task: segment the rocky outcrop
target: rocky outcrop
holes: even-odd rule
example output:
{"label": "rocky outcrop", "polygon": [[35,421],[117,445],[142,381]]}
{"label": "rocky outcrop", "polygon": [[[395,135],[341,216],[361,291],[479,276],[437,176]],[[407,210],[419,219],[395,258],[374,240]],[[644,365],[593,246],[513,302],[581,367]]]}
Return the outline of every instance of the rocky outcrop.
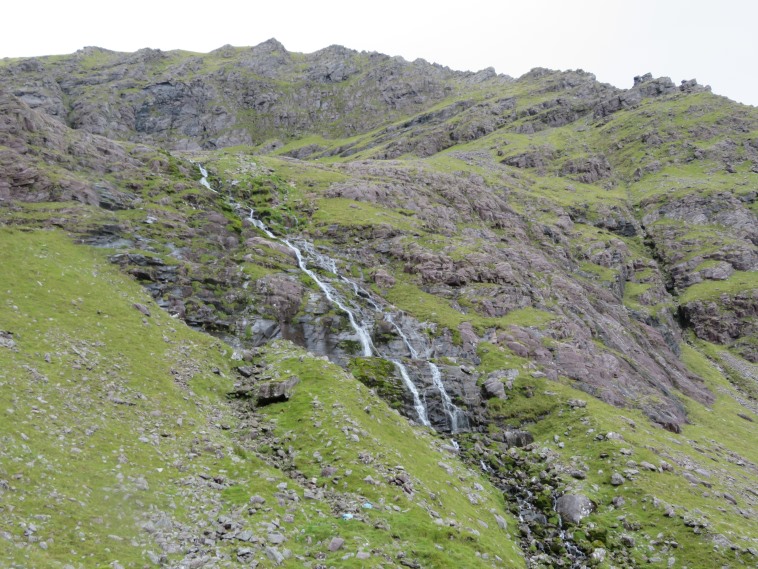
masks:
{"label": "rocky outcrop", "polygon": [[[0,69],[0,75],[26,102],[75,128],[117,139],[135,140],[185,150],[264,142],[265,138],[321,129],[346,136],[384,124],[388,116],[399,118],[428,108],[469,83],[496,82],[503,79],[493,74],[460,73],[419,60],[411,62],[374,53],[359,53],[337,45],[297,58],[274,38],[250,49],[236,49],[228,46],[202,56],[146,49],[130,55],[91,47],[56,62],[43,58],[24,60]],[[354,116],[353,122],[343,121],[344,113]],[[287,97],[280,89],[287,83]],[[103,63],[92,66],[93,59]]]}
{"label": "rocky outcrop", "polygon": [[[734,294],[724,294],[717,298],[691,301],[681,305],[679,310],[683,321],[694,330],[698,337],[711,342],[727,345],[733,345],[738,339],[758,336],[758,290],[747,290]],[[757,364],[758,359],[755,348],[748,343],[737,348],[745,358]]]}

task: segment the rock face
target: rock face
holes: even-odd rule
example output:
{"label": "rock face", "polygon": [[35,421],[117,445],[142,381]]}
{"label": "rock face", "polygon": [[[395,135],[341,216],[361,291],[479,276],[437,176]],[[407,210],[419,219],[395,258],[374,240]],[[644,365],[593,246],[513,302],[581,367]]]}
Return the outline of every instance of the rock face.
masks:
{"label": "rock face", "polygon": [[[323,128],[334,129],[335,134],[350,135],[378,126],[390,116],[399,117],[417,112],[449,96],[450,90],[471,82],[488,81],[493,84],[507,80],[501,76],[454,72],[419,60],[411,63],[375,53],[365,54],[335,45],[297,59],[273,38],[253,48],[223,48],[202,56],[148,49],[131,54],[118,53],[98,48],[84,48],[58,65],[43,58],[22,61],[0,68],[4,83],[14,84],[14,94],[32,107],[40,109],[73,128],[113,138],[125,138],[183,150],[259,143],[271,136]],[[94,59],[104,62],[81,75],[81,67]],[[341,124],[345,112],[356,117],[352,124]]]}
{"label": "rock face", "polygon": [[[224,47],[205,55],[147,50],[127,55],[91,47],[66,57],[7,61],[0,68],[4,91],[0,95],[0,202],[11,204],[57,203],[55,215],[19,212],[18,225],[35,216],[44,227],[66,227],[85,243],[120,249],[111,258],[144,284],[161,306],[185,321],[244,349],[284,337],[348,367],[361,350],[349,318],[301,275],[291,247],[259,230],[248,214],[252,206],[278,236],[298,234],[332,256],[335,266],[316,266],[342,292],[367,328],[379,357],[403,361],[427,404],[431,423],[441,430],[451,429],[450,404],[463,408],[466,423],[483,428],[516,388],[530,394],[529,378],[562,379],[613,405],[635,405],[661,425],[676,432],[687,419],[679,393],[709,405],[714,396],[680,360],[682,326],[750,361],[758,361],[754,273],[758,266],[756,193],[748,180],[758,166],[758,121],[752,112],[737,112],[692,81],[676,87],[669,79],[640,75],[628,91],[601,84],[588,72],[535,69],[516,80],[490,72],[462,73],[421,61],[414,62],[332,46],[312,54],[292,54],[274,39],[252,48]],[[276,157],[267,168],[237,151],[231,167],[216,161],[212,188],[233,201],[222,205],[211,192],[198,193],[196,166],[149,144],[186,152],[241,144],[259,144],[258,151],[297,158]],[[493,376],[481,354],[491,348],[526,367],[519,379]],[[413,401],[393,367],[377,383],[412,417]],[[743,176],[739,184],[686,182],[668,172],[685,166],[706,176]],[[416,357],[377,307],[394,305],[417,353]],[[428,362],[434,359],[451,401],[442,397]],[[550,129],[561,135],[539,143],[520,138]],[[451,169],[422,159],[442,152],[457,165]],[[336,165],[316,167],[299,159],[330,157]],[[560,136],[574,128],[579,144],[566,145]],[[672,116],[688,128],[661,127],[663,118]],[[588,125],[603,132],[602,142],[585,135]],[[476,150],[456,144],[480,141]],[[722,119],[702,122],[718,111]],[[80,205],[97,214],[84,217]]]}

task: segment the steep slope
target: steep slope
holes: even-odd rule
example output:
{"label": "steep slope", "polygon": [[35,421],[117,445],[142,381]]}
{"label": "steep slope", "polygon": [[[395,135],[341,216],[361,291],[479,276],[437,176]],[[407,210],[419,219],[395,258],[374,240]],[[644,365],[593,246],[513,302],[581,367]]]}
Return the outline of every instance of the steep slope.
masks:
{"label": "steep slope", "polygon": [[255,358],[272,378],[297,376],[300,380],[290,401],[258,412],[246,403],[228,404],[225,397],[242,362],[233,359],[230,347],[190,329],[161,311],[136,285],[116,272],[101,253],[74,245],[58,232],[17,233],[4,230],[0,241],[4,322],[0,345],[3,449],[0,465],[2,564],[9,567],[82,567],[162,565],[178,567],[215,567],[261,563],[285,567],[340,566],[388,567],[402,565],[492,567],[522,564],[501,495],[424,432],[410,436],[411,428],[378,398],[335,366],[284,343],[274,344]]}
{"label": "steep slope", "polygon": [[[62,227],[77,241],[104,247],[109,259],[143,284],[162,308],[199,330],[209,331],[250,361],[241,365],[203,353],[227,379],[201,415],[232,428],[219,434],[239,446],[226,495],[228,505],[247,500],[258,477],[289,478],[310,494],[300,505],[317,498],[302,541],[285,533],[292,563],[316,563],[333,535],[370,535],[371,563],[416,567],[514,564],[513,539],[519,540],[529,566],[662,566],[749,565],[756,560],[757,455],[751,446],[756,416],[756,211],[758,115],[689,81],[676,88],[669,80],[642,76],[626,91],[597,83],[591,73],[536,70],[518,79],[472,74],[333,47],[309,55],[293,54],[271,41],[251,49],[226,47],[206,55],[179,52],[120,54],[90,48],[73,56],[2,62],[4,86],[0,132],[2,223],[26,230]],[[290,401],[261,408],[249,405],[261,382],[293,377],[301,379]],[[418,424],[421,404],[433,428],[458,442],[433,441],[426,428],[404,424],[374,393]],[[199,553],[182,541],[174,553],[215,559],[233,552],[218,545]],[[265,563],[279,560],[263,540],[247,547]],[[329,563],[353,567],[357,559],[330,554]],[[342,367],[310,356],[281,340],[288,340]],[[454,455],[488,478],[492,487],[461,465]],[[210,170],[206,180],[191,159]],[[242,142],[256,145],[204,150]]]}

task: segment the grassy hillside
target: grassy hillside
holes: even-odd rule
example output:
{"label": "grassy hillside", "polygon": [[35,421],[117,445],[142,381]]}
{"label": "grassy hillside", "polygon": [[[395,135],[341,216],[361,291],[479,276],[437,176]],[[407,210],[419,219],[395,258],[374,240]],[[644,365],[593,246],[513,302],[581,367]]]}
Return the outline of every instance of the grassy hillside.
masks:
{"label": "grassy hillside", "polygon": [[[513,538],[514,522],[504,507],[504,500],[489,484],[442,448],[446,443],[408,425],[395,411],[338,368],[284,342],[272,346],[255,359],[275,376],[298,375],[301,380],[292,401],[243,413],[227,401],[240,361],[234,359],[230,348],[168,316],[136,284],[123,276],[97,250],[73,245],[63,233],[51,231],[25,233],[2,230],[0,244],[3,334],[0,349],[2,480],[1,563],[8,567],[136,567],[159,565],[220,567],[260,561],[262,566],[309,567],[325,563],[337,567],[399,566],[403,558],[429,566],[507,567],[524,565]],[[392,482],[404,472],[409,477],[405,488]],[[337,536],[345,541],[337,551],[328,548]],[[509,520],[505,530],[497,526],[496,514]],[[334,473],[324,475],[325,466],[335,466]]]}

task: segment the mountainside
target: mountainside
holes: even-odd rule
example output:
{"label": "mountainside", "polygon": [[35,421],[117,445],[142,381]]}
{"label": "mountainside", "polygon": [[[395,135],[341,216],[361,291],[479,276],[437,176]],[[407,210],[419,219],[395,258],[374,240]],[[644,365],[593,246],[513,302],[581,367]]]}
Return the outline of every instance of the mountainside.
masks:
{"label": "mountainside", "polygon": [[699,84],[641,75],[629,91],[598,83],[589,72],[536,69],[515,80],[488,70],[472,73],[333,46],[311,54],[290,53],[274,39],[252,48],[223,47],[208,54],[143,50],[130,55],[89,47],[71,55],[0,61],[0,238],[5,296],[0,321],[0,389],[2,420],[0,558],[8,567],[270,567],[679,567],[754,566],[758,558],[758,455],[753,445],[758,417],[758,110],[721,98]]}

